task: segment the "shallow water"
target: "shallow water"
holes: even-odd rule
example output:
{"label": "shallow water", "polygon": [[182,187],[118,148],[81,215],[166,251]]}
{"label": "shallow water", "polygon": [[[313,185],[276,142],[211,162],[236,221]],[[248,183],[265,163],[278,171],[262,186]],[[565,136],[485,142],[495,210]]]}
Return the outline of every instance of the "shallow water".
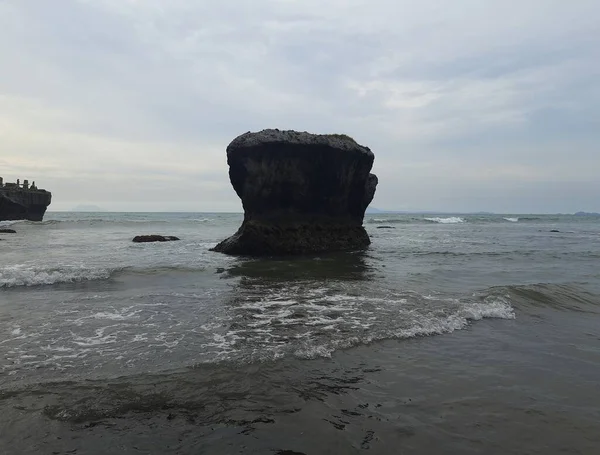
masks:
{"label": "shallow water", "polygon": [[[49,213],[44,223],[9,223],[19,232],[0,241],[0,392],[0,453],[358,453],[367,450],[377,453],[595,453],[600,446],[600,324],[600,219],[595,217],[493,215],[370,215],[364,221],[373,242],[368,251],[300,258],[237,259],[210,252],[209,248],[239,227],[241,214],[113,214]],[[157,244],[132,244],[133,235],[153,233],[179,236],[182,241]]]}

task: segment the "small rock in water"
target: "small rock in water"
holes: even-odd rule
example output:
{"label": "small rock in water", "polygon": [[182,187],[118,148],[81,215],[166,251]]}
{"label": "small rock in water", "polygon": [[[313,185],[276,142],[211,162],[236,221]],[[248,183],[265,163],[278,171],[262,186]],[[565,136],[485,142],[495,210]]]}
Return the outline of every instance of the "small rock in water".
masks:
{"label": "small rock in water", "polygon": [[384,225],[382,226],[378,226],[375,228],[380,229],[395,229],[395,227],[391,226]]}
{"label": "small rock in water", "polygon": [[550,230],[550,232],[555,233],[559,233],[560,231],[556,229],[552,229],[554,230]]}
{"label": "small rock in water", "polygon": [[1,230],[0,228],[0,233],[16,233],[16,231],[12,229],[2,228]]}
{"label": "small rock in water", "polygon": [[173,236],[151,235],[142,235],[134,237],[132,241],[137,243],[156,242],[161,242],[172,241],[181,240],[177,237]]}

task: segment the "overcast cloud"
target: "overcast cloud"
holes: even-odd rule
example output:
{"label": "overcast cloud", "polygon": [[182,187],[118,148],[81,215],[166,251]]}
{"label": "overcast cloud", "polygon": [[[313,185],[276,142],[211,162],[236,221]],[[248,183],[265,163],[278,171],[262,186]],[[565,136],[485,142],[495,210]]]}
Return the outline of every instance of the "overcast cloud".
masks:
{"label": "overcast cloud", "polygon": [[212,1],[190,0],[0,0],[0,175],[9,181],[27,178],[54,192],[51,210],[67,210],[78,204],[95,204],[110,210],[159,211],[237,211],[242,208],[228,180],[225,147],[238,134],[269,128],[346,133],[373,150],[380,183],[373,206],[401,210],[532,212],[600,211],[600,2],[596,0],[251,0]]}

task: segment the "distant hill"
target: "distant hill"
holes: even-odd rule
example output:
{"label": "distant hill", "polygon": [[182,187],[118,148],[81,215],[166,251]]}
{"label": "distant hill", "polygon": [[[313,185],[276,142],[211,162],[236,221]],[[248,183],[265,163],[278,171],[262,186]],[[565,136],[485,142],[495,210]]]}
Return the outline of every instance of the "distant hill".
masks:
{"label": "distant hill", "polygon": [[80,204],[82,205],[78,205],[71,210],[71,211],[76,212],[105,212],[106,210],[98,206],[89,204]]}

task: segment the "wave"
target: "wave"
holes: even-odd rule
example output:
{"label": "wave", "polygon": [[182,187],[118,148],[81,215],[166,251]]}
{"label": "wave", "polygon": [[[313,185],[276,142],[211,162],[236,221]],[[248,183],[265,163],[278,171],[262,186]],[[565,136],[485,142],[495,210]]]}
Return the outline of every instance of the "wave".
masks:
{"label": "wave", "polygon": [[[151,220],[129,219],[122,219],[100,218],[83,218],[81,219],[71,219],[59,220],[53,219],[47,220],[40,222],[26,222],[38,225],[47,225],[70,224],[79,224],[92,223],[96,224],[98,223],[121,224],[130,224],[150,223],[157,224],[168,223],[169,221],[163,219]],[[183,221],[189,221],[188,219]]]}
{"label": "wave", "polygon": [[502,223],[509,222],[513,223],[522,222],[579,222],[581,217],[577,217],[570,215],[520,215],[516,216],[513,214],[416,214],[390,214],[383,216],[378,216],[366,215],[364,220],[365,224],[407,224],[430,223],[450,224],[463,223],[483,224],[494,223]]}
{"label": "wave", "polygon": [[600,295],[589,292],[583,285],[573,283],[561,284],[540,283],[527,285],[511,286],[503,288],[495,288],[493,292],[500,293],[508,293],[519,309],[527,310],[532,308],[547,307],[564,311],[591,312],[595,313],[600,312]]}
{"label": "wave", "polygon": [[[184,288],[149,294],[145,293],[120,304],[109,297],[101,305],[94,301],[86,305],[78,294],[73,296],[73,306],[60,305],[67,313],[49,315],[49,324],[45,327],[9,325],[6,346],[15,346],[16,355],[23,362],[7,365],[8,374],[50,365],[57,368],[87,368],[77,359],[84,358],[100,375],[114,373],[115,364],[126,365],[129,371],[144,370],[155,362],[157,355],[168,352],[180,362],[182,367],[233,362],[244,364],[293,358],[307,359],[332,356],[335,351],[392,339],[408,339],[446,334],[465,329],[477,321],[489,318],[510,320],[528,312],[539,314],[542,306],[568,311],[600,311],[600,297],[587,292],[581,284],[540,284],[492,287],[473,294],[452,294],[402,290],[380,290],[377,284],[341,287],[310,280],[299,282],[278,282],[249,279],[230,293],[215,289],[214,294],[194,293]],[[89,268],[61,268],[61,274],[68,281],[100,275]],[[207,312],[207,305],[198,303],[215,299],[219,302]],[[27,357],[36,354],[37,345],[43,351],[38,360]],[[61,346],[70,349],[68,364]],[[44,280],[39,277],[29,281],[36,284]],[[25,266],[21,266],[19,272],[23,278]],[[21,347],[26,336],[29,344]],[[103,276],[111,276],[107,269]],[[0,267],[0,274],[7,271]]]}
{"label": "wave", "polygon": [[[256,283],[248,287],[242,286],[231,296],[224,296],[226,305],[207,305],[207,300],[220,299],[222,294],[219,290],[197,294],[183,289],[149,294],[145,292],[128,299],[117,299],[104,293],[89,296],[85,302],[79,292],[60,305],[60,311],[46,314],[44,321],[48,324],[8,325],[9,338],[0,342],[7,348],[14,349],[13,362],[2,371],[16,378],[32,375],[37,378],[41,367],[51,377],[55,375],[46,368],[59,372],[74,368],[84,371],[92,367],[95,375],[114,374],[116,365],[121,365],[128,371],[143,371],[155,365],[157,356],[167,355],[177,358],[177,368],[231,362],[245,364],[294,358],[330,357],[337,351],[390,339],[405,339],[445,334],[464,329],[474,322],[486,318],[513,319],[515,315],[510,298],[503,293],[477,296],[433,294],[411,291],[390,291],[384,293],[363,287],[344,289],[307,281],[302,283]],[[65,271],[48,279],[39,277],[27,280],[31,284],[60,280],[68,281],[100,275],[89,270]],[[109,270],[102,276],[110,276]]]}
{"label": "wave", "polygon": [[427,336],[441,335],[464,329],[472,322],[481,320],[485,318],[500,319],[515,319],[515,314],[507,296],[490,297],[481,302],[467,303],[455,312],[447,312],[442,316],[424,318],[407,327],[392,329],[373,334],[351,337],[341,340],[337,340],[329,345],[308,346],[294,351],[294,357],[305,359],[313,359],[319,357],[329,358],[336,350],[346,349],[361,345],[368,345],[374,342],[392,339],[408,339]]}
{"label": "wave", "polygon": [[425,220],[436,223],[445,224],[453,224],[464,223],[467,221],[463,218],[459,217],[448,217],[444,218],[440,217],[426,217]]}
{"label": "wave", "polygon": [[0,221],[0,228],[3,227],[10,226],[19,223],[25,222],[28,220],[7,220],[3,221]]}
{"label": "wave", "polygon": [[0,267],[0,288],[6,288],[22,286],[32,286],[47,285],[94,280],[99,280],[108,279],[118,269],[100,268],[93,268],[82,266],[42,266],[24,265],[19,265]]}
{"label": "wave", "polygon": [[463,218],[454,216],[450,217],[428,217],[406,216],[395,218],[366,218],[365,221],[368,224],[400,224],[423,223],[435,223],[446,224],[463,223],[467,221]]}
{"label": "wave", "polygon": [[[138,308],[126,308],[116,311],[90,314],[89,320],[96,328],[98,320],[106,320],[106,328],[86,332],[86,337],[74,337],[73,343],[65,346],[64,351],[44,351],[45,356],[52,356],[58,362],[77,359],[78,353],[86,352],[89,363],[91,356],[100,350],[95,367],[105,362],[111,356],[140,359],[148,352],[149,367],[139,369],[127,361],[127,375],[114,378],[114,362],[110,363],[110,384],[95,370],[94,377],[78,383],[58,381],[42,382],[35,375],[35,384],[23,386],[23,381],[9,392],[12,397],[36,392],[35,396],[52,395],[51,404],[44,406],[41,412],[51,420],[78,424],[142,412],[154,415],[158,412],[193,413],[196,419],[204,411],[211,420],[223,410],[223,400],[214,397],[214,383],[222,392],[239,398],[242,388],[246,391],[248,382],[241,383],[237,378],[246,372],[250,381],[264,382],[264,375],[256,375],[256,363],[297,359],[330,358],[335,351],[389,339],[404,339],[449,333],[466,328],[473,322],[486,318],[513,319],[515,315],[509,303],[500,297],[455,306],[454,311],[423,311],[417,319],[411,319],[412,311],[398,315],[397,323],[410,318],[410,324],[373,333],[366,320],[355,319],[366,327],[360,334],[344,331],[334,340],[321,334],[336,332],[332,328],[336,320],[348,330],[353,329],[354,320],[343,322],[333,314],[338,306],[347,305],[357,310],[364,304],[361,297],[344,294],[326,295],[315,290],[312,297],[323,301],[321,306],[311,300],[313,312],[321,311],[322,322],[289,318],[290,308],[299,303],[290,301],[288,294],[272,295],[276,300],[265,300],[249,306],[249,302],[230,308],[244,315],[235,325],[221,321],[199,325],[196,320],[191,331],[184,327],[171,328],[168,335],[159,328],[152,334],[150,326],[142,327],[144,313]],[[306,375],[306,394],[316,394],[321,386],[324,391],[359,385],[359,377],[353,377],[357,369],[352,369],[352,380],[345,375],[328,378],[321,369],[300,368]],[[181,353],[193,351],[192,361],[187,365],[169,361],[165,368],[155,372],[161,352],[168,352],[168,359],[178,359],[172,352]],[[295,365],[291,368],[276,368],[277,379],[281,381],[281,371],[293,374],[294,387],[292,400],[305,398],[304,394],[298,397],[298,387],[304,387]],[[127,352],[122,335],[128,324],[139,330],[134,338],[129,332],[131,353]],[[255,400],[237,400],[226,401],[238,416],[241,402],[256,409]],[[199,352],[208,347],[213,355],[204,361],[198,361]],[[201,344],[194,345],[193,336],[204,334],[210,337]],[[185,348],[179,347],[177,332],[185,331]],[[370,299],[366,302],[384,304],[386,299]],[[251,351],[249,356],[238,356],[240,350]],[[339,381],[340,387],[332,387],[332,381]],[[160,307],[162,315],[169,307]],[[50,344],[48,348],[56,349],[57,344]],[[284,332],[279,331],[282,324],[286,325]],[[307,322],[312,323],[306,332]]]}
{"label": "wave", "polygon": [[[473,322],[488,318],[499,319],[516,319],[516,311],[537,314],[540,308],[549,308],[560,311],[571,312],[600,314],[600,294],[589,292],[582,284],[576,283],[561,284],[540,283],[536,284],[494,287],[474,294],[472,300],[457,299],[440,296],[414,295],[407,300],[422,299],[432,302],[435,306],[446,303],[438,307],[441,311],[425,311],[406,326],[385,328],[384,330],[370,330],[361,334],[324,344],[309,345],[295,351],[294,356],[301,358],[330,357],[337,350],[389,339],[407,339],[425,336],[441,335],[464,329]],[[413,309],[404,316],[409,320],[417,313]]]}
{"label": "wave", "polygon": [[488,295],[460,298],[444,295],[423,295],[417,292],[405,291],[384,295],[357,295],[338,291],[334,293],[326,287],[308,287],[301,285],[262,286],[258,285],[239,298],[239,302],[230,316],[234,322],[226,324],[229,329],[215,336],[212,344],[221,354],[215,358],[207,359],[207,364],[224,360],[240,360],[244,362],[269,361],[291,356],[299,358],[329,357],[336,351],[388,339],[404,339],[445,334],[466,328],[472,322],[487,318],[512,319],[516,316],[507,295]]}
{"label": "wave", "polygon": [[389,224],[412,223],[417,221],[420,220],[414,217],[404,217],[402,218],[368,218],[364,221],[369,224],[375,224],[384,223]]}
{"label": "wave", "polygon": [[45,220],[41,222],[35,222],[24,220],[18,221],[28,224],[40,226],[82,226],[104,225],[127,226],[154,225],[164,225],[176,223],[190,223],[188,224],[211,223],[219,220],[212,218],[178,219],[139,219],[117,218],[83,218],[79,219],[64,219],[60,220],[54,219]]}
{"label": "wave", "polygon": [[205,272],[208,268],[203,264],[193,265],[159,265],[138,267],[134,266],[125,266],[116,268],[61,265],[39,266],[21,264],[17,265],[0,267],[0,288],[25,287],[100,280],[105,280],[111,278],[117,273],[124,277],[140,277],[158,275],[168,273],[192,273]]}

